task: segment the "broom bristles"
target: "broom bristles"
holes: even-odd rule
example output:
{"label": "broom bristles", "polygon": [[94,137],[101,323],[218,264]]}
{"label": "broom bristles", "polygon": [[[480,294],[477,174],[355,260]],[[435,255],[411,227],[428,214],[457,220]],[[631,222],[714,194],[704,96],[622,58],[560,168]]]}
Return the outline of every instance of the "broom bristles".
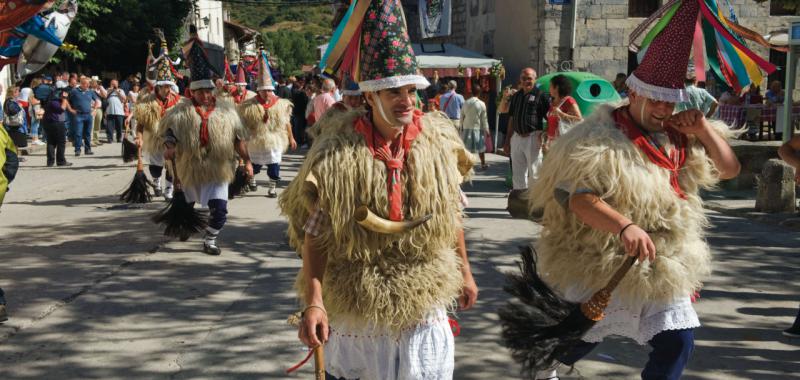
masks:
{"label": "broom bristles", "polygon": [[161,224],[165,226],[164,235],[166,236],[179,238],[183,241],[187,240],[191,235],[201,232],[208,226],[207,215],[199,210],[195,209],[193,203],[188,203],[182,190],[176,190],[172,199],[167,206],[151,217],[151,220],[157,224]]}
{"label": "broom bristles", "polygon": [[512,357],[522,364],[524,374],[532,379],[536,371],[550,368],[554,362],[567,353],[593,325],[593,321],[585,317],[580,310],[580,304],[567,301],[558,296],[537,274],[534,252],[530,246],[521,250],[520,274],[508,274],[508,284],[503,288],[509,293],[517,298],[500,309],[499,314],[501,320],[504,345],[512,351]]}
{"label": "broom bristles", "polygon": [[244,194],[248,192],[248,177],[244,167],[242,166],[238,166],[235,172],[234,180],[229,184],[228,193],[229,199],[233,199],[235,196],[239,196]]}
{"label": "broom bristles", "polygon": [[127,190],[124,191],[120,196],[120,200],[126,203],[149,203],[152,199],[152,195],[149,191],[149,187],[153,187],[154,185],[143,172],[137,171],[135,174],[133,179]]}
{"label": "broom bristles", "polygon": [[138,155],[138,147],[135,143],[130,141],[127,136],[122,139],[122,156],[123,162],[127,163],[137,159]]}

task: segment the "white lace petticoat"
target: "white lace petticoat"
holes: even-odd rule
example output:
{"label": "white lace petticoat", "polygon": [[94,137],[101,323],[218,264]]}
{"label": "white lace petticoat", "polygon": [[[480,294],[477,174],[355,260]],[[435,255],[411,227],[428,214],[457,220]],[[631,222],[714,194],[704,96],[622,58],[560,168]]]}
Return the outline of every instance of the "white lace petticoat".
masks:
{"label": "white lace petticoat", "polygon": [[325,347],[326,371],[337,378],[368,380],[452,380],[454,364],[454,338],[446,313],[442,308],[429,313],[425,320],[414,327],[396,334],[369,326],[332,326],[328,342]]}
{"label": "white lace petticoat", "polygon": [[[663,331],[696,328],[700,326],[700,322],[691,302],[689,295],[678,298],[668,303],[647,301],[639,306],[634,307],[625,305],[613,296],[613,292],[610,303],[605,312],[605,317],[589,330],[582,340],[589,342],[601,342],[606,336],[616,335],[631,338],[643,346],[657,334]],[[565,291],[565,299],[574,302],[583,302],[591,298],[592,292],[576,288]]]}

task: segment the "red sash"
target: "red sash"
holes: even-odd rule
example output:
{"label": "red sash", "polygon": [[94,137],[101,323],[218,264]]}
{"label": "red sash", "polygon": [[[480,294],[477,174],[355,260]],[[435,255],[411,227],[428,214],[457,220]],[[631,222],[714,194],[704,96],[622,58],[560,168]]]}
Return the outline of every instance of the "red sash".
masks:
{"label": "red sash", "polygon": [[647,156],[650,161],[660,167],[670,171],[670,181],[673,189],[681,199],[688,198],[681,188],[678,180],[679,172],[685,163],[686,159],[686,149],[688,142],[686,135],[681,133],[674,128],[666,126],[665,131],[674,148],[668,153],[661,147],[649,135],[645,136],[642,129],[636,125],[629,115],[628,107],[623,107],[613,111],[613,117],[617,127]]}
{"label": "red sash", "polygon": [[215,108],[216,99],[213,99],[211,104],[204,110],[202,106],[197,103],[193,98],[192,102],[196,111],[201,118],[200,135],[200,143],[203,148],[208,144],[209,139],[208,122],[211,114]]}
{"label": "red sash", "polygon": [[163,117],[167,110],[175,105],[180,99],[180,97],[171,93],[167,97],[167,99],[163,101],[156,95],[156,99],[159,105],[161,110],[160,115]]}
{"label": "red sash", "polygon": [[373,157],[384,162],[388,171],[387,186],[389,205],[389,219],[395,221],[403,221],[403,210],[401,176],[407,155],[412,143],[422,130],[421,118],[424,114],[418,110],[414,110],[413,122],[403,127],[403,133],[392,141],[386,141],[380,133],[376,131],[371,122],[369,114],[357,119],[355,125],[355,130],[363,136]]}

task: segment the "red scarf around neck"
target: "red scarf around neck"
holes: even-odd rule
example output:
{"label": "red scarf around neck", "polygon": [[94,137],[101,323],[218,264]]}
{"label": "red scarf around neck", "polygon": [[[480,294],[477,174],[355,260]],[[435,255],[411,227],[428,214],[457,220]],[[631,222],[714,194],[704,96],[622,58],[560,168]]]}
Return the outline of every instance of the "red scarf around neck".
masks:
{"label": "red scarf around neck", "polygon": [[258,103],[263,107],[265,112],[263,118],[263,123],[267,123],[269,119],[269,115],[268,110],[277,103],[278,97],[274,95],[272,96],[268,96],[268,99],[263,99],[259,93],[256,97]]}
{"label": "red scarf around neck", "polygon": [[157,94],[156,99],[160,107],[160,115],[163,117],[167,110],[175,105],[180,99],[180,97],[171,93],[167,95],[167,99],[162,100]]}
{"label": "red scarf around neck", "polygon": [[211,104],[204,109],[202,105],[198,104],[192,97],[192,102],[194,106],[195,110],[201,118],[200,135],[200,143],[203,148],[208,144],[209,139],[208,122],[211,115],[215,108],[216,100],[212,98]]}
{"label": "red scarf around neck", "polygon": [[422,130],[421,118],[424,113],[415,109],[412,123],[404,126],[401,135],[388,142],[373,125],[369,114],[357,119],[355,125],[355,131],[361,134],[374,158],[383,161],[388,171],[387,182],[387,188],[389,204],[389,219],[393,221],[403,221],[403,213],[401,174],[412,143]]}
{"label": "red scarf around neck", "polygon": [[628,107],[623,107],[613,111],[613,117],[617,127],[647,156],[650,161],[660,167],[670,171],[670,180],[672,188],[680,198],[684,199],[688,198],[681,188],[678,180],[679,172],[685,163],[688,140],[686,135],[671,127],[666,127],[665,130],[670,141],[674,147],[668,154],[663,147],[658,146],[657,142],[650,136],[644,134],[642,129],[635,124],[629,114]]}

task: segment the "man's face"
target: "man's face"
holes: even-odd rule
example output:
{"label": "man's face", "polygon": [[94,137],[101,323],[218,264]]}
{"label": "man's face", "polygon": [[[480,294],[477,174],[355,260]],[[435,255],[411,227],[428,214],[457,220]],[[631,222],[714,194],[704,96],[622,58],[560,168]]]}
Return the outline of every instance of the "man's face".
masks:
{"label": "man's face", "polygon": [[156,87],[157,96],[162,99],[166,99],[168,97],[171,87],[170,85],[160,85]]}
{"label": "man's face", "polygon": [[214,82],[216,87],[219,89],[223,89],[224,87],[224,81],[221,79],[216,79]]}
{"label": "man's face", "polygon": [[268,90],[258,90],[257,92],[260,97],[265,100],[270,98],[272,96],[273,92],[274,91]]}
{"label": "man's face", "polygon": [[[380,102],[380,107],[382,108],[387,122],[396,127],[401,127],[410,124],[413,118],[416,85],[410,84],[403,87],[389,89],[376,92],[368,93],[367,98],[371,106],[377,111],[379,106],[376,102]],[[380,110],[377,115],[372,115],[380,117]]]}
{"label": "man's face", "polygon": [[363,103],[363,99],[361,95],[347,95],[343,96],[343,103],[349,107],[352,108],[356,108],[360,107]]}
{"label": "man's face", "polygon": [[116,80],[111,80],[110,83],[110,87],[116,89],[118,86],[118,81]]}
{"label": "man's face", "polygon": [[82,78],[80,82],[80,88],[85,91],[86,90],[89,88],[89,79],[87,78]]}
{"label": "man's face", "polygon": [[214,98],[212,89],[199,89],[195,90],[192,90],[192,97],[195,102],[203,106],[209,106]]}
{"label": "man's face", "polygon": [[673,114],[675,103],[652,100],[634,93],[629,94],[630,102],[629,110],[635,122],[646,129],[652,131],[662,131],[664,127],[663,123]]}
{"label": "man's face", "polygon": [[531,70],[524,70],[520,76],[520,82],[523,89],[527,92],[531,91],[534,87],[534,83],[536,79],[535,73]]}
{"label": "man's face", "polygon": [[75,87],[77,84],[77,78],[69,78],[69,86],[71,87]]}

